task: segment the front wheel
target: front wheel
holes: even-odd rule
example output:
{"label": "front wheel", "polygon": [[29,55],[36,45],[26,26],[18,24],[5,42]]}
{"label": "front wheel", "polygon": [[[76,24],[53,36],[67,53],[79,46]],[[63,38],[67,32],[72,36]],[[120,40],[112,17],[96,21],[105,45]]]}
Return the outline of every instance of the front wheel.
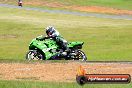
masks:
{"label": "front wheel", "polygon": [[37,51],[35,50],[29,50],[31,51],[27,52],[26,57],[27,60],[43,60],[43,55]]}
{"label": "front wheel", "polygon": [[75,60],[77,60],[86,61],[87,59],[87,57],[83,51],[79,50],[78,49],[76,53]]}

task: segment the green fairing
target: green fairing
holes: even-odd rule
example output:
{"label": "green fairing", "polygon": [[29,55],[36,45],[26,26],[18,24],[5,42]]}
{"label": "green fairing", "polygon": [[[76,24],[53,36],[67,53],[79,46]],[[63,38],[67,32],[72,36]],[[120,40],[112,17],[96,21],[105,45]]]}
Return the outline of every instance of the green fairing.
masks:
{"label": "green fairing", "polygon": [[78,41],[76,42],[72,42],[68,43],[68,47],[70,48],[71,46],[71,48],[77,45],[83,45],[84,42],[80,42]]}
{"label": "green fairing", "polygon": [[[54,56],[54,55],[58,53],[56,52],[52,52],[49,50],[55,50],[60,48],[59,45],[57,45],[56,41],[55,41],[51,39],[46,39],[42,41],[38,40],[36,40],[36,38],[32,40],[29,46],[29,50],[35,50],[35,49],[40,51],[43,52],[43,55],[46,61],[47,60],[51,58],[50,57]],[[70,42],[69,44],[68,42],[68,47],[71,48],[73,48],[78,45],[83,45],[83,42]]]}

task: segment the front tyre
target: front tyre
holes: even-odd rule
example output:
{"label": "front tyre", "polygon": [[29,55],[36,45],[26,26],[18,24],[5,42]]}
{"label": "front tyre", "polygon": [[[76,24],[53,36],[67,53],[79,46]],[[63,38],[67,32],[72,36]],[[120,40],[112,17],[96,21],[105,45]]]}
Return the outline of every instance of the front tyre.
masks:
{"label": "front tyre", "polygon": [[43,58],[44,58],[42,54],[35,50],[29,50],[31,51],[27,52],[26,57],[27,60],[43,60]]}
{"label": "front tyre", "polygon": [[74,60],[78,60],[85,61],[87,60],[87,57],[83,51],[79,50],[77,50],[76,59]]}

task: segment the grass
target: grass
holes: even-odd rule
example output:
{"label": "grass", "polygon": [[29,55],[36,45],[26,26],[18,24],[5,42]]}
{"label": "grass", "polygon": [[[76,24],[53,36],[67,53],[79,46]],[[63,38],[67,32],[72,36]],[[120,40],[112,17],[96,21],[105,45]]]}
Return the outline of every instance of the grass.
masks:
{"label": "grass", "polygon": [[3,88],[131,88],[132,87],[132,83],[128,84],[86,84],[83,86],[77,85],[79,84],[72,82],[74,83],[70,83],[58,82],[44,82],[30,81],[17,81],[9,80],[11,81],[4,80],[0,80],[0,87]]}
{"label": "grass", "polygon": [[[131,56],[132,48],[132,21],[130,20],[119,20],[100,18],[90,17],[76,16],[72,15],[56,14],[51,14],[42,12],[34,11],[30,11],[19,9],[15,9],[0,7],[0,59],[0,63],[7,62],[14,62],[21,62],[29,64],[36,61],[29,62],[25,61],[25,55],[28,50],[28,46],[31,40],[37,36],[45,33],[44,28],[49,25],[51,25],[55,26],[65,38],[69,41],[85,41],[84,45],[83,50],[87,55],[89,61],[132,61],[132,54]],[[38,79],[34,77],[28,78],[19,78],[18,76],[17,81],[9,80],[0,80],[0,88],[82,88],[82,86],[78,85],[77,83],[53,82],[48,82],[28,81],[33,79],[36,80]],[[84,85],[83,88],[130,88],[132,87],[132,83],[128,84],[90,84]],[[67,0],[68,4],[72,0]],[[79,2],[74,2],[75,4]],[[59,1],[62,2],[62,0]],[[129,7],[124,7],[127,8]],[[66,61],[61,61],[64,62]]]}
{"label": "grass", "polygon": [[[77,5],[82,6],[101,6],[115,8],[119,9],[123,9],[132,10],[132,4],[131,6],[132,0],[37,0],[37,3],[36,0],[24,0],[23,3],[24,1],[24,6],[29,6],[29,5],[25,3],[29,2],[33,4],[29,4],[31,5],[37,7],[35,6],[41,7],[45,7],[45,3],[43,5],[43,2],[51,3],[57,2],[64,5],[65,6]],[[0,2],[2,3],[17,4],[17,2],[13,0],[1,0]],[[63,9],[63,6],[62,7]]]}
{"label": "grass", "polygon": [[90,61],[132,61],[132,54],[131,56],[132,48],[132,29],[131,31],[132,25],[132,21],[130,20],[119,20],[100,18],[90,17],[76,16],[72,15],[56,14],[52,14],[41,12],[35,11],[31,11],[15,9],[10,8],[0,7],[0,51],[1,49],[0,55],[0,59],[3,60],[3,59],[10,60],[23,60],[25,59],[25,55],[28,50],[28,46],[31,40],[36,37],[42,34],[45,34],[44,28],[50,25],[56,26],[54,27],[59,30],[60,34],[69,41],[81,41],[85,42],[83,47],[83,51],[85,52],[88,57],[89,62]]}

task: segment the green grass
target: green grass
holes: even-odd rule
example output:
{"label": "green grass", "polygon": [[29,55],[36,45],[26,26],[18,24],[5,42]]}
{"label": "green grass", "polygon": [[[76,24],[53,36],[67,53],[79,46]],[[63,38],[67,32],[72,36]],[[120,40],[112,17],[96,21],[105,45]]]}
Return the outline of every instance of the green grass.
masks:
{"label": "green grass", "polygon": [[[120,9],[125,9],[132,10],[132,4],[131,6],[132,0],[37,0],[37,3],[38,2],[43,3],[43,2],[47,2],[51,3],[58,2],[63,4],[67,6],[72,5],[87,6],[102,6],[115,8]],[[1,0],[0,2],[2,3],[17,4],[17,1],[13,0]],[[36,0],[26,0],[22,1],[25,3],[28,2],[32,2],[30,3],[36,2],[36,1]],[[41,4],[41,6],[35,4],[32,6],[37,6],[42,7],[45,5]]]}
{"label": "green grass", "polygon": [[87,84],[83,86],[77,85],[79,84],[72,82],[74,83],[70,83],[58,82],[44,82],[30,81],[11,81],[1,80],[0,83],[0,88],[131,88],[132,87],[132,83],[128,84]]}
{"label": "green grass", "polygon": [[100,18],[90,17],[76,16],[72,15],[56,14],[52,14],[41,12],[24,10],[0,7],[0,51],[1,49],[0,55],[0,59],[11,60],[23,60],[25,59],[25,55],[28,50],[28,46],[31,40],[36,37],[42,34],[45,34],[44,28],[50,25],[56,26],[54,27],[59,30],[60,34],[69,41],[81,41],[85,42],[83,47],[83,51],[85,52],[88,57],[88,60],[91,61],[132,61],[132,54],[131,56],[132,48],[132,20],[119,20]]}

